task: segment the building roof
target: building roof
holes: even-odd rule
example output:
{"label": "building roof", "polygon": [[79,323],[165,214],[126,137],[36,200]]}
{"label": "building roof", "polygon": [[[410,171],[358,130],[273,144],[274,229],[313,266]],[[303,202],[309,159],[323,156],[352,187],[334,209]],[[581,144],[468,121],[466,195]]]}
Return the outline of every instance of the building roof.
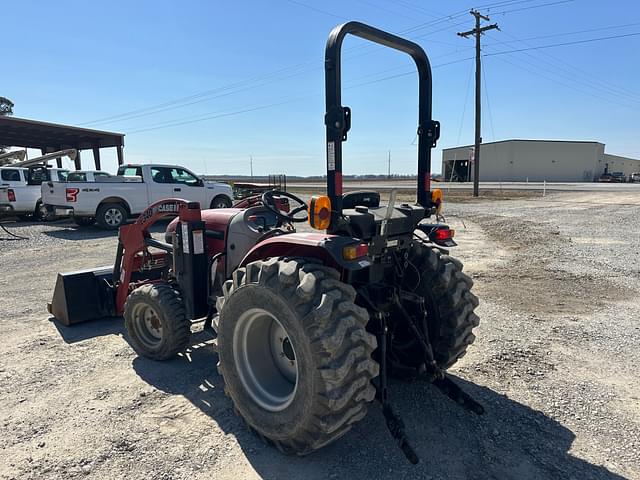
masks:
{"label": "building roof", "polygon": [[[557,140],[535,139],[505,139],[507,140],[502,140],[490,142],[484,142],[480,145],[486,145],[502,143],[515,142],[533,142],[556,143],[578,143],[597,144],[604,145],[603,143],[595,141],[571,140]],[[470,148],[475,146],[471,144],[469,145],[462,145],[454,147],[445,148],[444,151],[462,148]]]}
{"label": "building roof", "polygon": [[48,150],[58,150],[72,148],[79,150],[91,149],[95,147],[102,148],[124,146],[124,134],[82,128],[7,116],[0,116],[0,145]]}

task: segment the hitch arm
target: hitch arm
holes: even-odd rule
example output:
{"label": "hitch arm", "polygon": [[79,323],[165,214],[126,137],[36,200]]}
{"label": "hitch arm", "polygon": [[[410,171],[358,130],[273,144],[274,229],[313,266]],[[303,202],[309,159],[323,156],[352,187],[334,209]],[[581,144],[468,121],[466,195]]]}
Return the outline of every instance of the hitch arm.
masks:
{"label": "hitch arm", "polygon": [[387,368],[386,364],[387,354],[387,350],[388,328],[385,314],[377,313],[380,320],[381,336],[380,380],[379,397],[382,407],[382,412],[385,418],[387,427],[392,436],[396,441],[403,453],[410,463],[415,464],[419,463],[419,458],[412,447],[409,443],[405,430],[405,425],[401,418],[396,415],[391,406],[388,400],[387,375]]}
{"label": "hitch arm", "polygon": [[[416,337],[423,351],[430,382],[445,395],[452,400],[465,409],[481,415],[485,412],[484,407],[461,389],[436,363],[426,327],[423,332],[419,329],[414,320],[414,317],[407,312],[399,298],[396,298],[396,306],[405,318],[409,327]],[[426,315],[423,298],[409,292],[401,292],[401,298],[418,304],[421,312]]]}
{"label": "hitch arm", "polygon": [[388,398],[388,385],[387,352],[388,336],[387,313],[381,311],[377,308],[364,289],[359,289],[358,293],[363,300],[375,314],[375,318],[377,318],[379,323],[379,332],[378,336],[380,347],[380,371],[378,383],[376,386],[376,399],[382,404],[382,412],[386,422],[387,428],[410,463],[415,464],[419,463],[419,458],[410,444],[406,435],[404,422],[393,410]]}

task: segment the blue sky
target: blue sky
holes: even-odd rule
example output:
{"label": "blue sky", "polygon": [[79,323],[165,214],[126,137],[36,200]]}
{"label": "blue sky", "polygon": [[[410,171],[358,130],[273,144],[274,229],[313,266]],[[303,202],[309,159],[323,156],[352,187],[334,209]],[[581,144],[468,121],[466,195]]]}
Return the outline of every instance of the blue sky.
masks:
{"label": "blue sky", "polygon": [[[428,52],[433,68],[433,116],[442,123],[441,139],[433,154],[433,171],[440,171],[441,148],[473,142],[473,59],[473,40],[457,37],[456,32],[472,29],[473,17],[464,11],[477,6],[503,29],[483,36],[484,52],[483,141],[513,138],[596,140],[606,144],[606,152],[640,158],[640,34],[640,4],[636,1],[539,0],[469,1],[386,0],[136,1],[111,0],[107,2],[24,0],[3,5],[3,73],[0,77],[0,94],[14,100],[16,116],[126,133],[125,159],[130,162],[178,163],[207,174],[249,174],[249,157],[253,157],[254,173],[320,174],[324,173],[324,108],[323,59],[326,37],[332,27],[347,20],[359,20],[417,41]],[[344,149],[346,173],[386,173],[388,150],[392,156],[392,172],[415,173],[415,134],[417,119],[416,75],[397,75],[413,70],[410,58],[348,37],[343,60],[343,103],[353,110],[352,129]],[[628,34],[626,37],[493,55],[500,52]],[[104,150],[104,169],[115,171],[115,152]],[[88,151],[83,166],[91,168]]]}

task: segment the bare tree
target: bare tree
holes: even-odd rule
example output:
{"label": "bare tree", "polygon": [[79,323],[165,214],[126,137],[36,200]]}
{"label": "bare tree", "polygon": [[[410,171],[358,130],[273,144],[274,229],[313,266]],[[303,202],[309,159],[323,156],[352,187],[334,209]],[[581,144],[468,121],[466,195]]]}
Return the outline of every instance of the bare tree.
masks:
{"label": "bare tree", "polygon": [[[0,116],[4,116],[13,115],[13,111],[14,103],[9,99],[5,97],[0,96]],[[7,146],[0,145],[0,154],[6,152]]]}

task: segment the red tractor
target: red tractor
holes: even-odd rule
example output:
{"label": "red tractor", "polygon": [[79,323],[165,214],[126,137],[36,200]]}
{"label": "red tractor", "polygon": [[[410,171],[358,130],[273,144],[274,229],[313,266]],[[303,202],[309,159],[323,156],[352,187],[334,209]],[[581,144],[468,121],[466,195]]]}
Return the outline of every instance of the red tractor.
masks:
{"label": "red tractor", "polygon": [[[293,194],[275,190],[231,208],[201,211],[198,204],[170,198],[150,206],[134,223],[120,228],[115,267],[59,275],[49,311],[67,325],[101,317],[123,315],[131,344],[139,354],[158,360],[169,359],[188,347],[192,321],[202,320],[215,331],[219,361],[218,368],[236,410],[253,430],[284,452],[305,455],[339,438],[366,415],[369,404],[378,399],[390,430],[410,462],[419,461],[404,433],[403,424],[389,404],[387,380],[391,374],[405,378],[426,378],[462,406],[480,415],[484,408],[459,389],[445,371],[463,356],[475,338],[472,331],[480,322],[474,311],[479,302],[471,292],[472,280],[462,272],[462,263],[448,255],[447,247],[455,246],[452,229],[442,223],[429,223],[443,201],[440,190],[430,191],[430,154],[439,136],[439,124],[431,119],[431,71],[427,56],[419,45],[355,21],[334,28],[326,46],[326,94],[327,196],[313,196],[308,204]],[[417,203],[396,203],[393,192],[388,205],[381,205],[377,192],[342,193],[342,142],[346,141],[351,121],[351,109],[341,106],[340,57],[342,41],[348,33],[407,53],[415,60],[419,75],[419,98]],[[152,238],[148,227],[160,217],[176,215],[163,242]],[[296,232],[295,224],[308,221],[315,233]]]}

